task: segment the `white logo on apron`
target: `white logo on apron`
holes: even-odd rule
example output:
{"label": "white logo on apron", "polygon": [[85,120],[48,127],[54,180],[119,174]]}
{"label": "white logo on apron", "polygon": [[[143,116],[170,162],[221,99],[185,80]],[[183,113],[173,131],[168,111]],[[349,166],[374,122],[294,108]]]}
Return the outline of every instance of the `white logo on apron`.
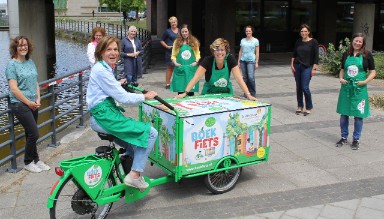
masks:
{"label": "white logo on apron", "polygon": [[358,67],[356,65],[352,65],[348,67],[347,72],[348,76],[353,77],[355,77],[358,73]]}
{"label": "white logo on apron", "polygon": [[357,107],[361,114],[364,114],[365,104],[365,100],[362,100],[358,105]]}
{"label": "white logo on apron", "polygon": [[185,60],[189,60],[191,57],[191,52],[188,50],[184,50],[181,55],[181,57]]}
{"label": "white logo on apron", "polygon": [[214,83],[215,86],[218,87],[226,87],[228,83],[228,81],[226,79],[222,78],[221,78],[215,82]]}

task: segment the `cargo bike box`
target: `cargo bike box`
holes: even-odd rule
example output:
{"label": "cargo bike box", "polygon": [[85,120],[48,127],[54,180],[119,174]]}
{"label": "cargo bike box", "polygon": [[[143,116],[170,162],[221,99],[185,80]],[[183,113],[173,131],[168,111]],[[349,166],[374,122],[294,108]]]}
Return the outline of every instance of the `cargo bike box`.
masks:
{"label": "cargo bike box", "polygon": [[180,99],[170,99],[166,101],[176,109],[173,111],[156,101],[146,101],[140,107],[139,116],[141,121],[152,122],[158,131],[159,136],[153,151],[149,156],[149,160],[170,174],[175,176],[175,182],[182,178],[188,178],[201,175],[211,174],[220,171],[237,168],[241,171],[241,167],[259,163],[267,161],[270,147],[269,143],[271,112],[271,105],[269,104],[226,95],[205,95]]}

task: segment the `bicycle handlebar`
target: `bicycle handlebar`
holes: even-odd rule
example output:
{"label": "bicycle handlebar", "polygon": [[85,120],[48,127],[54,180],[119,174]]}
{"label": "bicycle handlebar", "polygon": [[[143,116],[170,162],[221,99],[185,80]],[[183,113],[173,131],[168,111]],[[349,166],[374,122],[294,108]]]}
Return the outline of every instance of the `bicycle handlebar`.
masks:
{"label": "bicycle handlebar", "polygon": [[[133,86],[130,84],[126,84],[122,85],[125,90],[132,93],[132,92],[136,91],[135,90],[140,92],[144,94],[148,92],[147,90],[137,87]],[[164,105],[171,110],[174,111],[174,107],[164,100],[158,96],[155,96],[154,99],[158,101]]]}

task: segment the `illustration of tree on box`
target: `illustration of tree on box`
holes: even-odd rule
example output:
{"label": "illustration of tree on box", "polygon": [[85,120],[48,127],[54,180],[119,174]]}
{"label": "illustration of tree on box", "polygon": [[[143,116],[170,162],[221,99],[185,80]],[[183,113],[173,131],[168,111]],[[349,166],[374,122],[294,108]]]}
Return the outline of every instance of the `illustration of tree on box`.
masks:
{"label": "illustration of tree on box", "polygon": [[241,134],[243,134],[247,132],[247,124],[243,123],[240,122],[239,115],[240,114],[236,113],[232,116],[230,113],[226,128],[226,133],[227,137],[229,140],[230,150],[230,154],[236,156],[237,156],[241,153],[245,153],[245,143],[243,137],[245,136]]}
{"label": "illustration of tree on box", "polygon": [[169,148],[171,141],[171,136],[169,132],[168,131],[167,127],[164,125],[162,125],[159,131],[160,141],[161,145],[160,146],[160,151],[161,155],[170,160],[170,146]]}
{"label": "illustration of tree on box", "polygon": [[172,128],[172,132],[174,133],[170,135],[170,159],[169,159],[175,166],[177,162],[176,145],[176,123],[173,123]]}

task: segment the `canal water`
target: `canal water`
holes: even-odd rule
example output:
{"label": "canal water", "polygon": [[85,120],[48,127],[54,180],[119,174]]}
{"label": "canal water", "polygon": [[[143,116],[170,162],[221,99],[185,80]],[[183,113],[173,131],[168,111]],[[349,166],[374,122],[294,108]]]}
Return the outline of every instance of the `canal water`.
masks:
{"label": "canal water", "polygon": [[[55,71],[52,75],[61,75],[73,72],[82,69],[87,68],[89,64],[86,53],[86,45],[72,42],[68,40],[56,39],[55,43],[56,49],[56,63],[54,67]],[[8,31],[0,31],[0,94],[4,94],[8,93],[8,84],[5,75],[5,71],[8,61],[10,60],[9,45],[10,40]],[[58,121],[58,125],[62,124],[71,119],[73,115],[78,112],[75,112],[71,115],[65,116],[61,118],[61,121]],[[69,102],[58,107],[58,113],[71,107]],[[8,148],[6,149],[0,149],[0,159],[1,159],[10,153]],[[7,132],[2,132],[0,135],[0,142],[6,141],[9,137]],[[39,124],[49,118],[49,114],[43,115],[39,115]],[[40,136],[42,136],[49,132],[49,125],[40,130]],[[8,122],[6,117],[0,118],[0,127],[6,125]],[[8,103],[0,100],[0,110],[6,109]],[[19,148],[25,145],[25,140],[23,138],[16,142]],[[56,97],[58,101],[67,97],[64,92]],[[24,130],[19,124],[15,129],[17,134]],[[42,109],[44,105],[48,105],[47,101],[42,100]],[[69,96],[73,91],[67,90]],[[33,52],[32,54],[32,60],[33,58]],[[86,72],[87,75],[90,72]]]}

